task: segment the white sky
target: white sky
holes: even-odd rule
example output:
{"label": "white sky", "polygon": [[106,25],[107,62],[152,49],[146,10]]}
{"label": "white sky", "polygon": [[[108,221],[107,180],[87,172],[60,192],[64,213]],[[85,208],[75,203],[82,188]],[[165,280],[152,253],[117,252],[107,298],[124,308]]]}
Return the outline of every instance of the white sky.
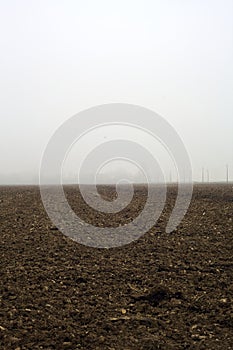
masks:
{"label": "white sky", "polygon": [[211,180],[223,180],[225,176],[225,164],[229,164],[230,174],[233,181],[233,4],[233,0],[120,0],[116,1],[106,0],[39,0],[0,0],[0,106],[1,110],[0,147],[0,183],[37,181],[40,161],[44,149],[53,132],[67,119],[85,108],[104,103],[121,102],[136,104],[152,109],[173,125],[183,140],[189,153],[193,166],[194,180],[200,180],[202,166],[209,169]]}

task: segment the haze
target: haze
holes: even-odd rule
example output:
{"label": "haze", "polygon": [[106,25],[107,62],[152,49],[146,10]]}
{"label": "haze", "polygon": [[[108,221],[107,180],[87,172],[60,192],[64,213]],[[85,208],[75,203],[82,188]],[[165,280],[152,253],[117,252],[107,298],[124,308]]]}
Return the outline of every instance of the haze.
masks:
{"label": "haze", "polygon": [[[114,102],[132,103],[150,108],[165,118],[178,132],[189,152],[193,167],[194,180],[201,181],[201,168],[209,169],[210,181],[223,181],[226,176],[226,164],[229,164],[230,179],[233,180],[233,48],[233,1],[199,0],[124,1],[90,0],[10,1],[0,1],[0,41],[1,45],[0,64],[1,127],[0,132],[0,184],[21,183],[37,183],[41,157],[49,139],[57,128],[68,118],[82,110],[95,105]],[[166,176],[169,177],[170,166],[165,162]],[[116,172],[114,167],[108,171]],[[122,164],[117,168],[121,172]]]}

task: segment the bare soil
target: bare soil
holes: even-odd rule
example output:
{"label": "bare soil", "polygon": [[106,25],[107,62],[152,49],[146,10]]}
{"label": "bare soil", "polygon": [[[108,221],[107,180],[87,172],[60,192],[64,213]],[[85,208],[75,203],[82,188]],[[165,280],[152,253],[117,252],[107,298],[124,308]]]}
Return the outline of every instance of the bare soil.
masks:
{"label": "bare soil", "polygon": [[[233,349],[233,185],[195,185],[193,198],[187,214],[177,229],[173,233],[165,234],[165,227],[176,197],[176,187],[169,187],[166,207],[157,224],[147,233],[138,240],[122,247],[109,249],[99,249],[87,247],[73,241],[59,232],[49,220],[42,204],[38,187],[0,187],[0,233],[1,237],[0,256],[0,349],[6,350],[47,349],[123,350],[182,349]],[[77,213],[81,212],[85,220],[96,225],[117,225],[123,221],[128,222],[139,213],[146,197],[146,188],[138,187],[131,205],[120,215],[114,215],[110,218],[86,208],[77,189],[73,187],[66,187],[66,193],[71,205]],[[114,191],[109,187],[103,186],[100,190],[104,196],[112,198]]]}

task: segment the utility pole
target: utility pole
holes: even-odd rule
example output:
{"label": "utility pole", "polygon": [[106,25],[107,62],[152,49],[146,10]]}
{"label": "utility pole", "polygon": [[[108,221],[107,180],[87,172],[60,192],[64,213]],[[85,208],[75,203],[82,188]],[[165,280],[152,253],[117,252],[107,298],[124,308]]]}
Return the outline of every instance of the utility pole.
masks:
{"label": "utility pole", "polygon": [[229,167],[227,163],[226,165],[226,179],[227,185],[229,182]]}
{"label": "utility pole", "polygon": [[209,184],[209,170],[207,168],[207,181]]}
{"label": "utility pole", "polygon": [[202,167],[202,183],[204,183],[204,167]]}

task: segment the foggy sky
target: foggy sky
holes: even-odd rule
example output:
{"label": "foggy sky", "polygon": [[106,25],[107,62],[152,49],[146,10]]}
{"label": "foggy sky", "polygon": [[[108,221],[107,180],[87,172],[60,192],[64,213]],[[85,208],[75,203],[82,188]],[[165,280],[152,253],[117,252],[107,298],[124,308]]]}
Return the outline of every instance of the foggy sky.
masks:
{"label": "foggy sky", "polygon": [[230,176],[233,181],[233,2],[229,0],[159,0],[143,1],[123,0],[115,1],[43,0],[37,1],[33,0],[9,1],[0,0],[0,99],[1,117],[0,140],[0,183],[37,183],[41,157],[49,139],[57,128],[67,119],[81,110],[95,105],[114,102],[122,102],[140,105],[151,109],[167,119],[181,136],[191,158],[195,180],[201,180],[201,168],[209,169],[211,181],[225,180],[225,165],[229,164]]}

